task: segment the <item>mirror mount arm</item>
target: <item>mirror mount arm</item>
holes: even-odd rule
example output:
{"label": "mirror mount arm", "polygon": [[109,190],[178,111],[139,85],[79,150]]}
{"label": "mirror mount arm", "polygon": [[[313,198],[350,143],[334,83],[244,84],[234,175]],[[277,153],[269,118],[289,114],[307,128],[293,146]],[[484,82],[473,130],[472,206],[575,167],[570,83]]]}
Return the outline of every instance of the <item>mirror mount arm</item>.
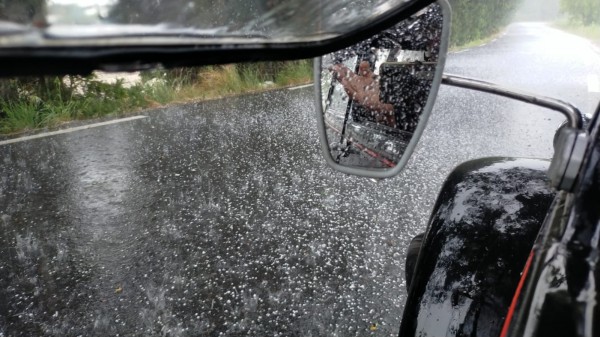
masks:
{"label": "mirror mount arm", "polygon": [[573,128],[581,131],[583,127],[583,116],[578,108],[571,104],[560,100],[503,87],[495,84],[480,80],[468,78],[460,76],[448,74],[443,74],[442,79],[442,84],[469,89],[480,91],[514,99],[523,102],[543,107],[557,111],[564,115],[568,121],[568,125]]}

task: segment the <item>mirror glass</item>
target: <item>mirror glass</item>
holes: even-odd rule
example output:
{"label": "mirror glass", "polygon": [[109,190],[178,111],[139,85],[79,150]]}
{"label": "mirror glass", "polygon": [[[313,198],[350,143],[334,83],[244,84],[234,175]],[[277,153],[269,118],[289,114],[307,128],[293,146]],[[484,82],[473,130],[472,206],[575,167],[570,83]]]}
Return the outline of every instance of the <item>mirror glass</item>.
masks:
{"label": "mirror glass", "polygon": [[408,155],[410,141],[422,131],[421,122],[427,119],[433,101],[430,97],[440,84],[433,85],[438,69],[441,81],[441,68],[440,55],[444,26],[443,10],[439,4],[433,4],[388,29],[368,39],[349,47],[324,56],[316,63],[320,74],[320,99],[328,153],[336,166],[373,169],[389,169],[397,167],[404,155]]}

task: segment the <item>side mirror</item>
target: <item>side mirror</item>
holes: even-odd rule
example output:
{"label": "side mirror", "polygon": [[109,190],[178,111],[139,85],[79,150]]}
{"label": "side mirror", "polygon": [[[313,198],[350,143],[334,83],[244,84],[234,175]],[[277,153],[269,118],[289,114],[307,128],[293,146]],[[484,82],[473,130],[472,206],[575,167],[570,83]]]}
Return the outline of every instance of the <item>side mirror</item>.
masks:
{"label": "side mirror", "polygon": [[392,27],[370,38],[345,49],[317,58],[314,63],[315,74],[317,115],[322,146],[326,160],[334,168],[345,173],[375,178],[385,178],[397,175],[408,161],[426,125],[441,83],[448,45],[450,18],[450,8],[447,0],[439,0]]}

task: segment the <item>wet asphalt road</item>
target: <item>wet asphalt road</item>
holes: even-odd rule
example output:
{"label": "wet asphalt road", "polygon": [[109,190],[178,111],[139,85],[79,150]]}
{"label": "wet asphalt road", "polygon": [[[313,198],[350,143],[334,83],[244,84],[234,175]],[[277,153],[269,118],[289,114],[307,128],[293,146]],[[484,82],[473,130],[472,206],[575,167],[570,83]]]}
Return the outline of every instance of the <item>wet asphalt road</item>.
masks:
{"label": "wet asphalt road", "polygon": [[[443,86],[435,110],[420,144],[405,172],[395,179],[378,182],[339,174],[326,167],[319,151],[311,97],[312,89],[287,90],[217,101],[169,107],[146,112],[147,118],[0,146],[0,336],[220,336],[367,336],[395,336],[405,299],[403,272],[405,247],[412,236],[424,230],[434,199],[446,175],[459,163],[474,157],[504,155],[547,158],[552,154],[552,135],[562,118],[555,113],[493,96]],[[593,92],[593,76],[600,76],[600,56],[584,41],[538,24],[512,25],[498,41],[449,56],[447,72],[477,77],[568,100],[589,111],[600,96]]]}

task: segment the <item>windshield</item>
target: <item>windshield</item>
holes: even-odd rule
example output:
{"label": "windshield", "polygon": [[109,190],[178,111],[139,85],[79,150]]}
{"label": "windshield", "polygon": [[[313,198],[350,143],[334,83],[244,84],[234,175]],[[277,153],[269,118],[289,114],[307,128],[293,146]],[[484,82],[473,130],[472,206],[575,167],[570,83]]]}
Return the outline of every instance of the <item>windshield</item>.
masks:
{"label": "windshield", "polygon": [[[368,23],[380,16],[415,1],[407,0],[337,0],[333,1],[313,0],[302,1],[284,0],[229,0],[225,1],[189,0],[150,1],[142,0],[101,0],[97,1],[49,0],[8,0],[0,2],[0,47],[37,44],[62,44],[61,39],[98,39],[102,37],[137,37],[137,43],[149,43],[138,38],[170,37],[169,43],[183,43],[186,38],[201,38],[195,43],[212,42],[217,38],[238,37],[242,43],[253,38],[275,42],[308,41],[332,37],[351,31]],[[100,45],[110,42],[104,41],[94,41]],[[127,40],[128,44],[136,44],[135,40]]]}

